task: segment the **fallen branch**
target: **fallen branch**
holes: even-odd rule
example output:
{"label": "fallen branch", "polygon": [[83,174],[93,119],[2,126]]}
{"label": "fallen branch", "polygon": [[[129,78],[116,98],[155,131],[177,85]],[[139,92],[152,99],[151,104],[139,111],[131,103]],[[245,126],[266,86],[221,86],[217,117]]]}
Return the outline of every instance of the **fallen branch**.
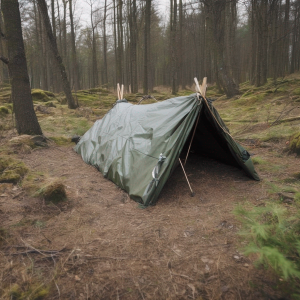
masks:
{"label": "fallen branch", "polygon": [[274,126],[279,124],[281,123],[290,122],[298,120],[300,120],[300,116],[295,116],[297,117],[292,117],[284,119],[278,120],[277,120],[270,125],[270,126]]}

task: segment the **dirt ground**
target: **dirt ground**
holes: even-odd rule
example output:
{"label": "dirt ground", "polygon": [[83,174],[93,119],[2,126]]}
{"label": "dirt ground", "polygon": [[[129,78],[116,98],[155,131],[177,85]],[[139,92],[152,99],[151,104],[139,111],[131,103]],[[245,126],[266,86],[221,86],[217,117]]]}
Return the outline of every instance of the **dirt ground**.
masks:
{"label": "dirt ground", "polygon": [[[240,170],[209,159],[200,158],[191,155],[186,166],[187,173],[196,195],[192,198],[180,167],[175,171],[165,186],[156,206],[141,210],[136,203],[130,199],[127,194],[105,178],[93,167],[85,164],[70,146],[52,146],[21,155],[20,157],[30,169],[54,177],[60,177],[67,188],[67,201],[56,205],[45,203],[41,198],[28,196],[21,187],[10,184],[1,184],[0,201],[0,227],[9,229],[9,243],[0,244],[0,287],[3,291],[17,283],[24,291],[29,284],[36,286],[27,298],[32,300],[36,289],[46,288],[48,293],[44,299],[239,299],[280,299],[271,287],[277,284],[267,272],[254,267],[252,259],[242,256],[241,251],[244,242],[238,236],[240,225],[232,213],[234,206],[242,201],[249,201],[256,205],[268,197],[263,181],[259,182],[250,179]],[[285,156],[286,164],[295,169],[299,168],[299,161],[292,157]],[[268,149],[256,148],[255,153],[268,155]],[[263,179],[269,175],[267,171],[260,174]]]}

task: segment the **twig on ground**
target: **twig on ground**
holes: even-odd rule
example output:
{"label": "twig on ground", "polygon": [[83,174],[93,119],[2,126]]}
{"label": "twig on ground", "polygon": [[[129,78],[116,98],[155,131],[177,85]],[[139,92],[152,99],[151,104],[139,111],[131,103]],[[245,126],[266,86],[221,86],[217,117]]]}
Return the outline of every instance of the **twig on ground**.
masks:
{"label": "twig on ground", "polygon": [[181,277],[186,279],[194,281],[193,280],[195,279],[193,279],[188,276],[183,274],[179,274],[172,272],[171,271],[172,275]]}
{"label": "twig on ground", "polygon": [[53,280],[57,289],[59,298],[60,300],[60,290],[55,280]]}

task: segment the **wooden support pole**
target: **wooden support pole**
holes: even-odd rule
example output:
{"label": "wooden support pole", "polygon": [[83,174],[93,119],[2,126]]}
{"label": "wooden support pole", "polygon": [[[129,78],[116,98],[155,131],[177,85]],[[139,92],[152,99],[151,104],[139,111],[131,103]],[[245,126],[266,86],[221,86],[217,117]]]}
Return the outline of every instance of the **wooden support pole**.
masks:
{"label": "wooden support pole", "polygon": [[117,92],[118,100],[122,99],[120,97],[120,86],[118,82],[117,84]]}
{"label": "wooden support pole", "polygon": [[[204,99],[206,95],[207,80],[207,77],[205,77],[204,76],[203,81],[201,86],[199,86],[199,83],[196,77],[194,79],[196,86],[196,91],[198,90],[200,94]],[[184,164],[185,166],[190,152],[191,147],[194,137],[196,131],[200,116],[200,113],[199,113],[196,121],[195,126],[191,140],[189,146],[186,157],[184,161]],[[199,99],[200,101],[200,98]]]}
{"label": "wooden support pole", "polygon": [[122,83],[121,90],[121,98],[119,99],[123,99],[124,91],[124,86]]}
{"label": "wooden support pole", "polygon": [[179,157],[179,161],[183,171],[189,187],[191,192],[191,196],[194,197],[195,194],[194,193],[192,189],[186,173],[183,165],[180,158]]}
{"label": "wooden support pole", "polygon": [[193,133],[189,146],[186,156],[185,160],[184,161],[184,165],[186,164],[189,154],[190,150],[194,137],[196,131],[200,116],[200,114],[199,112],[197,119],[197,121],[196,121]]}

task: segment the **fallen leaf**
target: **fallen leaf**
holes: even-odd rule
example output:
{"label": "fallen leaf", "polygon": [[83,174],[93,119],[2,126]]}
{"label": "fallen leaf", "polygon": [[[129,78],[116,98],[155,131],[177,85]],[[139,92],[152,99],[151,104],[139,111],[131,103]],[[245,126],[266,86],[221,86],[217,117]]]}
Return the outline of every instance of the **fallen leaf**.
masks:
{"label": "fallen leaf", "polygon": [[81,280],[79,276],[75,275],[75,279],[76,281],[80,281]]}

